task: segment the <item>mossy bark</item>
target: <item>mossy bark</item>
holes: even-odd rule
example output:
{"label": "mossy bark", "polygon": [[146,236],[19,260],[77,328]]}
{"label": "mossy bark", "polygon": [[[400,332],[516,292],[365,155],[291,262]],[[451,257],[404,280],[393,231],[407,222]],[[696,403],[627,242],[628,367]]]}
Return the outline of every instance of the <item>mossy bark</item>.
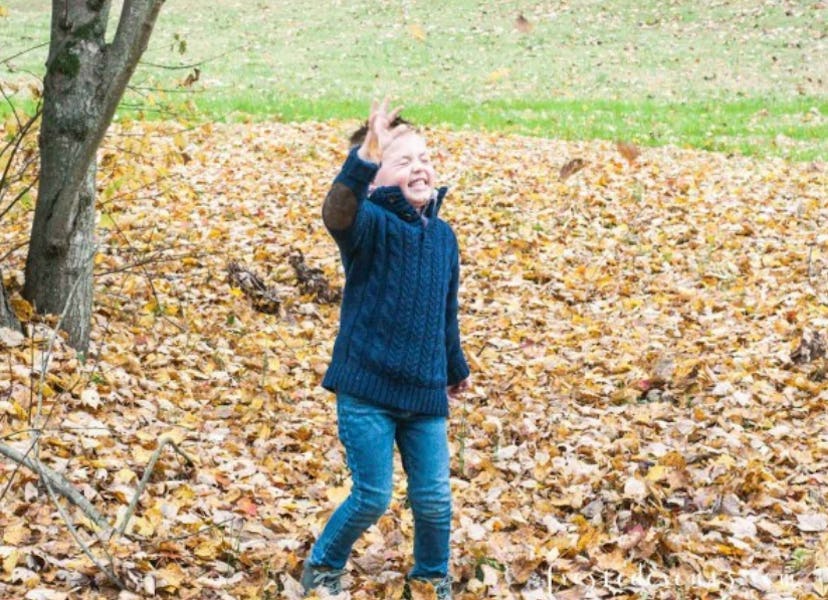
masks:
{"label": "mossy bark", "polygon": [[146,46],[163,0],[125,0],[113,42],[107,45],[105,38],[111,0],[53,0],[50,48],[44,85],[44,107],[39,143],[41,164],[38,197],[33,221],[23,294],[40,313],[64,314],[63,327],[69,334],[69,344],[82,351],[88,349],[93,301],[93,284],[96,153],[136,65]]}

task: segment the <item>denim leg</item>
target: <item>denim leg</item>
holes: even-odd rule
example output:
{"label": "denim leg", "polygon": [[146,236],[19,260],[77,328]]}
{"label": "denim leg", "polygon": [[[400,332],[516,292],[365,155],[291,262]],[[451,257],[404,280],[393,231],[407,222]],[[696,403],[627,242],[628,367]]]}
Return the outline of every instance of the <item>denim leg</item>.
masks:
{"label": "denim leg", "polygon": [[310,563],[315,566],[326,566],[337,569],[344,568],[352,547],[361,534],[381,517],[389,504],[392,492],[393,456],[395,433],[395,421],[385,409],[341,393],[337,398],[337,409],[339,437],[345,448],[348,466],[351,472],[352,488],[349,496],[333,513],[311,552]]}
{"label": "denim leg", "polygon": [[451,499],[447,421],[445,417],[412,416],[398,422],[396,438],[408,480],[408,494],[414,517],[414,567],[409,574],[410,578],[429,579],[444,577],[448,573],[451,518]]}

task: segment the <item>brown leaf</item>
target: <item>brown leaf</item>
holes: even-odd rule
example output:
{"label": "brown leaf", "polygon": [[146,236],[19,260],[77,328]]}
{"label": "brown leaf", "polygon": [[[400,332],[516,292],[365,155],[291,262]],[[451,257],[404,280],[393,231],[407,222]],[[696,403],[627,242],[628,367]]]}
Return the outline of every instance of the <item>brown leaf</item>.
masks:
{"label": "brown leaf", "polygon": [[523,34],[527,34],[533,32],[534,26],[523,14],[519,14],[515,21],[515,26],[518,31]]}
{"label": "brown leaf", "polygon": [[564,181],[584,168],[585,168],[587,162],[580,158],[575,158],[570,160],[562,166],[559,172],[559,177],[561,181]]}
{"label": "brown leaf", "polygon": [[410,580],[407,585],[409,593],[408,597],[412,600],[436,600],[437,598],[436,592],[432,584],[429,582],[417,580]]}
{"label": "brown leaf", "polygon": [[201,71],[198,67],[194,67],[193,71],[187,75],[187,77],[180,83],[181,87],[190,87],[196,82],[200,79],[200,75]]}
{"label": "brown leaf", "polygon": [[306,263],[304,255],[301,250],[295,248],[290,251],[288,260],[295,272],[300,292],[303,294],[309,294],[314,296],[319,303],[328,304],[337,303],[341,298],[341,290],[331,286],[321,269],[309,267]]}
{"label": "brown leaf", "polygon": [[227,279],[231,286],[240,290],[246,296],[251,299],[253,306],[257,311],[269,314],[278,314],[282,302],[274,288],[267,287],[262,279],[254,272],[235,261],[231,261],[227,266]]}
{"label": "brown leaf", "polygon": [[630,164],[634,163],[641,153],[640,148],[636,145],[634,143],[622,141],[616,141],[616,147],[619,152]]}
{"label": "brown leaf", "polygon": [[791,354],[789,359],[796,364],[802,364],[810,362],[826,356],[826,338],[818,331],[805,330],[796,349]]}

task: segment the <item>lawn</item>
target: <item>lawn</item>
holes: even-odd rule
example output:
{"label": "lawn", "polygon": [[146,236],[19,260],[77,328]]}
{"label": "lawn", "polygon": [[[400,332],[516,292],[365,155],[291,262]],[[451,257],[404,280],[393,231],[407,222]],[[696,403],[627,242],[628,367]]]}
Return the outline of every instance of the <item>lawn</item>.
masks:
{"label": "lawn", "polygon": [[[429,124],[460,128],[500,130],[564,139],[622,139],[653,146],[674,145],[799,160],[826,159],[828,132],[828,101],[825,70],[817,57],[825,53],[828,10],[820,2],[770,3],[748,0],[714,3],[704,9],[691,2],[634,2],[630,0],[526,3],[512,0],[494,3],[453,0],[442,2],[368,2],[356,0],[323,3],[222,1],[207,10],[193,0],[170,0],[165,7],[123,110],[167,117],[167,102],[189,99],[204,120],[317,120],[360,117],[372,97],[390,94],[408,107],[408,116]],[[36,81],[42,76],[46,45],[23,52],[48,40],[50,3],[43,0],[3,0],[0,21],[0,58],[15,57],[0,64],[0,79],[6,86]],[[198,82],[186,87],[181,84],[198,67]]]}

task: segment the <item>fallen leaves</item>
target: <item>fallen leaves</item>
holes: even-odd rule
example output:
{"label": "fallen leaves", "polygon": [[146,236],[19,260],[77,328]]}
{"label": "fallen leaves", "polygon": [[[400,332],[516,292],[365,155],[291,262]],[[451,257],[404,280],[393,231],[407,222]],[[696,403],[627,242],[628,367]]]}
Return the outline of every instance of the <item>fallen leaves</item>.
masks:
{"label": "fallen leaves", "polygon": [[4,327],[0,327],[0,347],[11,349],[22,345],[25,341],[25,337],[22,333],[15,330]]}
{"label": "fallen leaves", "polygon": [[828,513],[809,513],[797,515],[797,527],[802,532],[820,532],[828,530]]}
{"label": "fallen leaves", "polygon": [[[439,178],[454,185],[442,211],[460,238],[463,279],[461,320],[476,388],[451,408],[456,549],[451,562],[458,597],[583,598],[592,589],[607,597],[653,596],[672,583],[699,597],[738,592],[747,598],[822,592],[828,567],[826,391],[814,338],[828,331],[828,247],[815,234],[826,220],[824,168],[653,147],[630,162],[613,143],[577,143],[432,130],[431,144],[442,149]],[[58,338],[45,381],[38,379],[50,329],[30,313],[22,314],[30,336],[0,343],[0,436],[24,449],[30,440],[26,418],[41,391],[52,416],[40,459],[69,478],[113,522],[118,520],[160,438],[169,435],[199,461],[194,471],[162,454],[131,522],[132,536],[110,550],[133,593],[199,598],[218,592],[238,598],[300,597],[296,579],[312,542],[331,510],[348,492],[344,453],[337,442],[333,401],[319,386],[337,327],[337,307],[323,302],[296,277],[342,286],[340,259],[319,218],[319,206],[345,152],[350,123],[219,125],[183,132],[170,123],[122,124],[129,161],[105,147],[102,180],[108,218],[101,223],[92,352],[83,363]],[[31,474],[19,471],[0,510],[0,596],[21,597],[36,589],[68,594],[72,581],[96,579]],[[401,476],[388,513],[355,547],[352,598],[399,596],[410,561],[412,524]],[[261,314],[224,279],[228,260],[235,260],[280,294],[281,314]],[[28,229],[28,214],[21,210],[2,223],[0,241],[8,246]],[[577,157],[590,167],[565,173],[551,157]],[[3,271],[19,277],[23,256],[13,253]],[[12,465],[2,462],[0,485],[12,477]]]}
{"label": "fallen leaves", "polygon": [[802,335],[802,337],[797,347],[791,354],[790,360],[797,364],[807,363],[825,357],[826,353],[826,340],[822,333],[818,331],[805,330]]}

